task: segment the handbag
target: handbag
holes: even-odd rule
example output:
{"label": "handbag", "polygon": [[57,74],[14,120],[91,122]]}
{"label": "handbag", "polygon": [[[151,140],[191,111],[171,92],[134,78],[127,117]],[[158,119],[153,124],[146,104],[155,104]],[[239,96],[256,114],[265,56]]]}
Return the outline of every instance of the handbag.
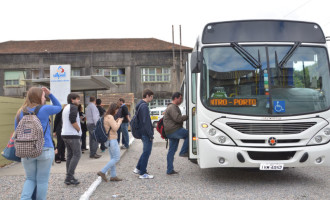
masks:
{"label": "handbag", "polygon": [[14,132],[11,137],[7,145],[3,151],[1,152],[2,156],[6,158],[8,160],[14,161],[21,162],[21,158],[16,156],[16,154],[15,156],[16,150],[14,144],[15,132]]}

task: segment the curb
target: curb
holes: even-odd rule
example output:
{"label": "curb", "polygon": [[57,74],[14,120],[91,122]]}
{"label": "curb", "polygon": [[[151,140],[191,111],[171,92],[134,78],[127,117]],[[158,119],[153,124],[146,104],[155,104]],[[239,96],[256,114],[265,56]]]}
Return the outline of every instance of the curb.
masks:
{"label": "curb", "polygon": [[[98,177],[85,192],[80,198],[79,200],[89,200],[90,197],[102,181],[101,177]],[[131,146],[134,141],[135,138],[133,137],[129,144]],[[127,150],[127,149],[122,153],[121,158],[126,154]],[[108,172],[105,174],[108,175]],[[119,160],[118,164],[120,162]]]}

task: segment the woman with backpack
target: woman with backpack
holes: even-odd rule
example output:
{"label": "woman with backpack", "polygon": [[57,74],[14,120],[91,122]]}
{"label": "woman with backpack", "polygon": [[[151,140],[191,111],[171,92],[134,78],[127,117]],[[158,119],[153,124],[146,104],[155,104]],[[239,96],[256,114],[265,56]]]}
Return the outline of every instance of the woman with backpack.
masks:
{"label": "woman with backpack", "polygon": [[[44,135],[44,146],[43,144],[41,155],[33,158],[31,157],[23,157],[22,162],[25,172],[25,176],[26,178],[21,195],[21,199],[31,199],[33,193],[35,188],[37,188],[36,195],[37,199],[46,199],[48,187],[48,183],[50,172],[51,166],[54,159],[54,147],[50,131],[49,118],[52,115],[59,113],[61,110],[61,105],[59,101],[50,93],[49,89],[45,88],[32,87],[28,90],[26,98],[23,104],[17,113],[15,120],[15,131],[17,135],[16,129],[19,124],[21,126],[20,122],[25,114],[35,114],[40,121]],[[45,94],[49,97],[53,104],[54,105],[44,105],[46,101]],[[24,129],[24,132],[27,134],[29,129]],[[30,131],[33,133],[34,129]],[[36,128],[35,126],[30,129]]]}
{"label": "woman with backpack", "polygon": [[110,160],[102,170],[97,173],[97,175],[102,177],[101,178],[106,182],[107,182],[106,173],[110,168],[110,181],[122,181],[122,179],[118,178],[116,174],[116,168],[115,164],[120,160],[120,150],[119,145],[117,139],[117,131],[120,127],[121,123],[122,125],[123,118],[118,118],[116,121],[114,118],[115,114],[117,113],[119,108],[116,103],[111,103],[107,111],[104,116],[104,127],[107,133],[109,129],[111,129],[108,137],[108,141],[104,144],[109,150]]}

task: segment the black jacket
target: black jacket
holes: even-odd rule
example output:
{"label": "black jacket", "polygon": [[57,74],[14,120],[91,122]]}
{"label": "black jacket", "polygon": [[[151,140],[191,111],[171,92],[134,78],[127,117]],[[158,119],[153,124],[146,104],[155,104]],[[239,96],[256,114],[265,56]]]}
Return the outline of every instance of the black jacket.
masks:
{"label": "black jacket", "polygon": [[57,114],[56,114],[54,122],[54,127],[53,132],[56,132],[57,135],[61,135],[62,125],[62,113],[63,109]]}

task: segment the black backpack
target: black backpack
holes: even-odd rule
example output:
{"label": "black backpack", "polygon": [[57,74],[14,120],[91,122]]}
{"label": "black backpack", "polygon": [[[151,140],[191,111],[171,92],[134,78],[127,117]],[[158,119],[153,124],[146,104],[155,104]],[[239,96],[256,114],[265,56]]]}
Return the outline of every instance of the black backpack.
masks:
{"label": "black backpack", "polygon": [[107,141],[109,136],[109,133],[111,129],[111,126],[108,131],[107,133],[104,127],[104,117],[102,117],[100,118],[99,119],[96,124],[96,127],[93,133],[95,140],[99,143],[103,143]]}
{"label": "black backpack", "polygon": [[141,106],[140,104],[138,108],[138,109],[133,117],[130,122],[131,130],[133,137],[137,139],[141,139],[142,137],[141,133],[139,133],[138,128],[139,130],[138,114],[139,110]]}

